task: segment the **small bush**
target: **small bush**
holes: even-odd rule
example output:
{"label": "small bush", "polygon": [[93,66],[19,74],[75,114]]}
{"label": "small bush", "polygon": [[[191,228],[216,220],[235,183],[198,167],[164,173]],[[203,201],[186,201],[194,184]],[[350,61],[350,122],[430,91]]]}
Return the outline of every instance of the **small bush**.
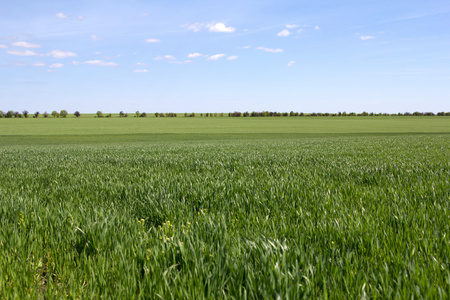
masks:
{"label": "small bush", "polygon": [[26,110],[25,109],[22,113],[25,118],[29,118],[28,117],[29,112]]}
{"label": "small bush", "polygon": [[35,111],[33,118],[38,118],[38,117],[40,113],[37,111],[36,113]]}
{"label": "small bush", "polygon": [[96,115],[97,115],[98,118],[104,117],[103,113],[101,112],[103,111],[97,111]]}
{"label": "small bush", "polygon": [[65,110],[61,110],[60,113],[60,115],[62,118],[66,118],[68,114],[69,113]]}
{"label": "small bush", "polygon": [[79,111],[75,111],[74,115],[78,118],[79,116],[80,118],[80,114],[81,115]]}
{"label": "small bush", "polygon": [[48,118],[49,116],[49,114],[45,111],[43,114],[44,118]]}

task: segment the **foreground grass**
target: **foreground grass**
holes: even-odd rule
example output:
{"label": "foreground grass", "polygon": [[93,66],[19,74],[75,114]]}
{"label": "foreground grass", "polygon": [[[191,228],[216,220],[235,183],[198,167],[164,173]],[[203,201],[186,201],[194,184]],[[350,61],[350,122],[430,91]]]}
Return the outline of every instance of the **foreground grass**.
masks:
{"label": "foreground grass", "polygon": [[0,147],[0,298],[52,297],[163,298],[219,298],[240,299],[324,297],[340,299],[368,297],[381,298],[401,297],[448,298],[450,287],[449,191],[450,171],[449,135],[420,135],[356,137],[288,138],[224,140],[218,139],[148,142],[124,144],[102,144]]}

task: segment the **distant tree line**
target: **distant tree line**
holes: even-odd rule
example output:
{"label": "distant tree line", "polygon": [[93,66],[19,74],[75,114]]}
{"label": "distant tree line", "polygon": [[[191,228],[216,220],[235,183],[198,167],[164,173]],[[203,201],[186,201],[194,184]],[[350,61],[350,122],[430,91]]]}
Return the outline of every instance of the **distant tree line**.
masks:
{"label": "distant tree line", "polygon": [[[391,114],[385,113],[364,112],[360,113],[350,112],[327,113],[315,112],[311,113],[295,112],[293,111],[289,112],[273,112],[269,111],[255,112],[257,111],[249,112],[240,112],[237,111],[228,113],[228,117],[321,117],[334,116],[332,117],[341,116],[450,116],[450,112],[440,112],[436,113],[430,112],[419,112],[417,111],[412,113],[408,112]],[[38,111],[31,115],[34,119],[40,116],[47,118],[51,116],[54,118],[66,118],[68,114],[67,110],[62,110],[59,112],[53,110],[50,114],[46,111],[42,114]],[[0,118],[29,118],[30,116],[29,112],[25,110],[21,112],[10,110],[6,112],[6,113],[0,110]],[[199,113],[200,117],[224,117],[225,113]],[[154,117],[177,117],[177,113],[161,113],[155,112]],[[111,113],[105,114],[98,110],[94,117],[101,118],[105,117],[109,118],[113,117]],[[135,111],[134,117],[146,117],[148,116],[146,112]],[[196,117],[196,113],[184,113],[184,117]],[[121,111],[119,113],[119,117],[127,117],[130,115]],[[78,118],[82,115],[79,111],[75,111],[73,115]]]}
{"label": "distant tree line", "polygon": [[358,113],[352,112],[348,113],[344,111],[345,112],[331,113],[315,113],[317,112],[310,113],[296,112],[292,111],[288,113],[289,112],[272,112],[268,111],[258,112],[255,111],[251,112],[238,112],[237,111],[228,113],[228,117],[288,117],[286,116],[295,117],[307,117],[340,116],[450,116],[450,112],[438,112],[436,115],[432,112],[417,112],[411,113],[407,112],[403,113],[395,113],[395,114],[367,112]]}

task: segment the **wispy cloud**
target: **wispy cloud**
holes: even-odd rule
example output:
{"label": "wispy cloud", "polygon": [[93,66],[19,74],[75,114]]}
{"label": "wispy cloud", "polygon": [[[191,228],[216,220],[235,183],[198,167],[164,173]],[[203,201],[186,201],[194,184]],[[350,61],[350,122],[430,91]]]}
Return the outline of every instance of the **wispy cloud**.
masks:
{"label": "wispy cloud", "polygon": [[40,48],[43,46],[36,44],[34,44],[26,42],[15,42],[11,44],[13,45],[12,46],[28,48]]}
{"label": "wispy cloud", "polygon": [[61,19],[65,19],[69,18],[69,16],[61,12],[59,13],[58,13],[55,15],[56,17]]}
{"label": "wispy cloud", "polygon": [[216,54],[214,55],[210,56],[209,55],[208,60],[217,60],[227,55],[225,54]]}
{"label": "wispy cloud", "polygon": [[289,67],[293,66],[296,62],[294,60],[290,61],[287,65],[287,67]]}
{"label": "wispy cloud", "polygon": [[70,16],[64,13],[60,12],[60,13],[55,14],[56,17],[60,19],[74,19],[83,20],[84,18],[84,16]]}
{"label": "wispy cloud", "polygon": [[286,28],[291,29],[293,29],[298,27],[301,25],[293,24],[288,24],[287,23]]}
{"label": "wispy cloud", "polygon": [[42,54],[32,51],[28,50],[22,51],[10,50],[12,51],[7,51],[8,54],[19,56],[42,56]]}
{"label": "wispy cloud", "polygon": [[37,62],[33,63],[30,63],[31,66],[39,67],[43,67],[47,65],[46,64],[42,62]]}
{"label": "wispy cloud", "polygon": [[7,45],[0,44],[0,48],[4,49],[8,48]]}
{"label": "wispy cloud", "polygon": [[91,37],[92,41],[97,41],[102,40],[102,37],[98,36],[99,35],[92,34]]}
{"label": "wispy cloud", "polygon": [[60,68],[64,67],[64,64],[60,63],[55,63],[51,65],[50,64],[49,68]]}
{"label": "wispy cloud", "polygon": [[82,63],[94,66],[109,67],[114,67],[118,66],[118,64],[114,62],[109,62],[98,60],[89,60],[91,61],[86,61]]}
{"label": "wispy cloud", "polygon": [[201,31],[201,30],[205,25],[202,23],[194,23],[192,24],[186,24],[181,26],[181,27],[185,27],[189,30],[194,31],[192,32],[197,32]]}
{"label": "wispy cloud", "polygon": [[276,35],[279,37],[287,37],[291,34],[290,31],[289,31],[286,29],[283,30]]}
{"label": "wispy cloud", "polygon": [[316,30],[320,30],[320,27],[316,25],[317,26],[314,26],[315,31]]}
{"label": "wispy cloud", "polygon": [[227,60],[236,60],[240,57],[235,55],[234,55],[233,56],[229,56],[228,55]]}
{"label": "wispy cloud", "polygon": [[56,50],[54,50],[48,53],[47,52],[47,56],[50,56],[56,58],[62,58],[73,57],[77,57],[77,54],[72,52]]}
{"label": "wispy cloud", "polygon": [[223,23],[212,23],[206,26],[208,27],[210,32],[216,32],[231,33],[235,31],[237,29],[235,28],[230,26],[228,27]]}
{"label": "wispy cloud", "polygon": [[135,70],[132,72],[137,73],[146,73],[150,72],[146,69],[142,69],[140,70]]}
{"label": "wispy cloud", "polygon": [[273,49],[275,48],[268,48],[260,46],[258,47],[257,47],[254,49],[261,50],[266,52],[275,53],[279,53],[284,52],[284,50],[279,48]]}
{"label": "wispy cloud", "polygon": [[195,58],[203,56],[203,54],[199,53],[190,53],[192,54],[188,54],[188,58]]}
{"label": "wispy cloud", "polygon": [[372,36],[360,36],[360,39],[363,40],[368,40],[373,39],[376,37]]}
{"label": "wispy cloud", "polygon": [[172,55],[161,55],[154,58],[156,59],[153,59],[158,61],[161,60],[175,60],[176,58]]}
{"label": "wispy cloud", "polygon": [[139,62],[134,65],[138,66],[146,66],[149,64]]}
{"label": "wispy cloud", "polygon": [[159,39],[152,38],[148,38],[144,41],[147,43],[158,43],[162,41]]}

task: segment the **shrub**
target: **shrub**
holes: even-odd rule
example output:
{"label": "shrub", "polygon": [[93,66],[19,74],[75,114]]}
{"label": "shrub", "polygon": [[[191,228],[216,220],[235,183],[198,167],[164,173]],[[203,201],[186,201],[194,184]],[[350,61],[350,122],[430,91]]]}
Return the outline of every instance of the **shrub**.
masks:
{"label": "shrub", "polygon": [[125,113],[122,111],[120,111],[119,114],[120,117],[125,117]]}
{"label": "shrub", "polygon": [[107,118],[111,118],[112,116],[112,114],[110,113],[106,115]]}
{"label": "shrub", "polygon": [[61,110],[60,112],[60,116],[64,118],[66,118],[68,114],[69,113],[65,110]]}
{"label": "shrub", "polygon": [[98,118],[104,117],[103,113],[101,112],[103,111],[97,111],[96,115],[97,115]]}
{"label": "shrub", "polygon": [[4,112],[0,110],[0,118],[3,118],[5,116]]}
{"label": "shrub", "polygon": [[445,115],[446,116],[450,116],[450,112],[446,112]]}
{"label": "shrub", "polygon": [[79,111],[75,111],[74,115],[78,118],[79,116],[80,118],[80,114],[81,115]]}
{"label": "shrub", "polygon": [[139,117],[147,117],[147,114],[144,112],[140,114]]}
{"label": "shrub", "polygon": [[26,110],[25,109],[22,113],[25,118],[29,118],[28,117],[29,112]]}
{"label": "shrub", "polygon": [[57,117],[58,116],[59,118],[59,115],[57,111],[52,111],[52,113],[51,113],[53,117]]}
{"label": "shrub", "polygon": [[36,112],[35,112],[33,117],[35,118],[39,118],[38,117],[40,113],[38,111]]}
{"label": "shrub", "polygon": [[140,112],[138,111],[135,112],[135,117],[139,117],[140,116]]}
{"label": "shrub", "polygon": [[158,111],[157,113],[156,111],[154,115],[156,116],[154,117],[156,117],[160,116],[159,115]]}
{"label": "shrub", "polygon": [[45,111],[43,114],[44,118],[48,118],[49,116],[49,114]]}

